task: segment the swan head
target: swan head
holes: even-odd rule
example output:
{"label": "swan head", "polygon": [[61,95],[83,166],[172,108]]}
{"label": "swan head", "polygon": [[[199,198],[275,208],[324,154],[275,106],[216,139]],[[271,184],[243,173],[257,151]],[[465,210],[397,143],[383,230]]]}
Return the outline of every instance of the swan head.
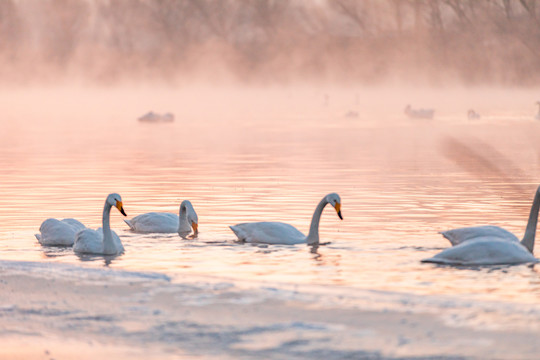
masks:
{"label": "swan head", "polygon": [[181,203],[180,208],[180,212],[186,214],[186,216],[188,223],[192,228],[195,236],[196,235],[198,234],[198,217],[190,201],[189,200],[185,200]]}
{"label": "swan head", "polygon": [[111,193],[113,194],[109,194],[106,200],[107,204],[109,204],[112,208],[113,206],[115,207],[119,210],[122,215],[127,216],[123,208],[123,206],[122,199],[120,195],[115,193]]}
{"label": "swan head", "polygon": [[326,196],[326,201],[334,207],[340,219],[343,220],[343,217],[341,211],[341,200],[338,194],[336,193],[331,193]]}

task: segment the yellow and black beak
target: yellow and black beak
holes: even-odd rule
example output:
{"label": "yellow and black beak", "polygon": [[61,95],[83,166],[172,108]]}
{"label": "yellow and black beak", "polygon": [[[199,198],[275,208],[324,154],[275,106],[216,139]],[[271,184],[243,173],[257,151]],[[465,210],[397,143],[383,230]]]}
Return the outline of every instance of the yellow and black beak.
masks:
{"label": "yellow and black beak", "polygon": [[343,219],[343,217],[341,213],[341,205],[340,203],[336,203],[335,208],[335,209],[337,213],[337,214],[342,221]]}
{"label": "yellow and black beak", "polygon": [[123,208],[123,205],[121,201],[117,201],[116,204],[117,209],[118,209],[123,216],[127,216]]}

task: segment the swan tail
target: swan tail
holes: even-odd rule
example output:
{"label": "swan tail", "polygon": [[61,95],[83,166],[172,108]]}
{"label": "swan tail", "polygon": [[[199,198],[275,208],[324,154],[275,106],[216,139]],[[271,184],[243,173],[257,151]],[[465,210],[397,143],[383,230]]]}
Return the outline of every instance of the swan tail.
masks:
{"label": "swan tail", "polygon": [[41,243],[41,234],[34,234],[36,238],[38,241],[39,242]]}
{"label": "swan tail", "polygon": [[239,226],[235,225],[233,226],[229,226],[230,229],[234,232],[237,237],[239,241],[245,242],[246,240],[246,238]]}
{"label": "swan tail", "polygon": [[452,246],[455,246],[459,244],[464,241],[464,240],[456,236],[455,235],[452,230],[448,230],[446,231],[442,231],[438,233],[442,235],[442,236],[450,242]]}
{"label": "swan tail", "polygon": [[134,231],[135,229],[134,225],[132,224],[131,220],[128,220],[124,219],[124,221],[130,228],[130,229]]}

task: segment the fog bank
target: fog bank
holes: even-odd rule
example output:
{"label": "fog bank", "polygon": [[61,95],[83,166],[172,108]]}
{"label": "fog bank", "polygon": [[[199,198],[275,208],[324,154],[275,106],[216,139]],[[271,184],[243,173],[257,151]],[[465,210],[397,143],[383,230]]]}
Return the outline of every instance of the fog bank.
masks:
{"label": "fog bank", "polygon": [[332,1],[268,0],[3,0],[0,5],[0,83],[15,83],[56,82],[78,79],[95,83],[116,83],[124,81],[154,81],[178,83],[194,80],[240,81],[247,83],[285,83],[301,81],[315,81],[337,83],[373,84],[385,82],[400,82],[435,85],[455,84],[478,85],[506,85],[529,86],[538,84],[540,77],[540,0],[435,0],[427,1],[387,0],[336,0]]}

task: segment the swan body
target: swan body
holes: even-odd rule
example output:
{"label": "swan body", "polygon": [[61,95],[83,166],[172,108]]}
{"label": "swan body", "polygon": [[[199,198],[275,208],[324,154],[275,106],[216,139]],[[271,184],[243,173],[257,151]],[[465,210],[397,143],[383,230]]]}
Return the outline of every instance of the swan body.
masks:
{"label": "swan body", "polygon": [[340,219],[343,219],[341,212],[341,200],[338,194],[332,193],[325,196],[318,204],[313,215],[308,236],[304,234],[291,225],[280,222],[265,222],[243,223],[234,225],[230,227],[240,241],[251,243],[280,244],[287,244],[291,245],[295,244],[306,243],[310,245],[314,245],[319,243],[319,237],[318,230],[320,217],[324,208],[327,204],[331,204],[335,209]]}
{"label": "swan body", "polygon": [[414,109],[409,105],[407,105],[404,111],[404,112],[409,118],[416,119],[433,119],[434,113],[434,109]]}
{"label": "swan body", "polygon": [[239,240],[251,243],[282,244],[297,244],[306,243],[306,236],[292,225],[280,222],[255,222],[253,223],[242,223],[230,227],[233,232],[235,233]]}
{"label": "swan body", "polygon": [[112,206],[116,207],[125,217],[126,215],[120,195],[114,193],[108,195],[105,202],[102,219],[102,228],[95,230],[89,229],[85,229],[77,233],[73,248],[74,251],[78,253],[84,253],[110,255],[120,254],[124,252],[124,248],[117,234],[110,229],[110,212]]}
{"label": "swan body", "polygon": [[49,218],[42,223],[40,227],[40,234],[34,234],[40,244],[48,246],[72,246],[75,240],[76,234],[80,231],[86,228],[82,223],[75,219],[71,218],[60,220]]}
{"label": "swan body", "polygon": [[422,260],[422,262],[456,265],[492,265],[529,263],[538,261],[533,254],[537,223],[540,204],[540,186],[536,192],[530,212],[524,236],[521,241],[514,235],[506,230],[495,226],[486,226],[462,228],[443,232],[442,235],[450,241],[453,246],[430,258]]}
{"label": "swan body", "polygon": [[502,228],[495,226],[488,225],[486,226],[471,227],[461,228],[441,232],[444,238],[448,239],[453,246],[458,245],[468,240],[474,240],[478,238],[488,237],[495,238],[503,240],[519,242],[519,239],[515,235],[508,231]]}
{"label": "swan body", "polygon": [[471,109],[469,110],[468,111],[467,116],[469,120],[476,120],[481,118],[480,114],[479,114],[472,109]]}
{"label": "swan body", "polygon": [[462,265],[466,266],[477,265],[498,265],[507,264],[507,265],[536,262],[539,261],[522,245],[518,242],[494,237],[482,237],[467,241],[452,247],[448,248],[431,258],[422,260],[424,262],[454,265]]}
{"label": "swan body", "polygon": [[173,233],[177,232],[180,236],[184,237],[190,234],[193,228],[194,235],[198,235],[198,217],[190,201],[185,199],[180,205],[179,211],[179,215],[170,213],[156,212],[152,212],[139,215],[129,220],[124,220],[131,230],[138,233]]}
{"label": "swan body", "polygon": [[90,229],[88,228],[83,230],[77,234],[77,240],[74,246],[74,251],[78,253],[95,254],[102,254],[109,255],[120,254],[124,252],[124,248],[119,237],[115,232],[111,230],[112,242],[113,242],[115,251],[109,253],[105,253],[104,250],[103,228],[100,227],[96,230]]}

